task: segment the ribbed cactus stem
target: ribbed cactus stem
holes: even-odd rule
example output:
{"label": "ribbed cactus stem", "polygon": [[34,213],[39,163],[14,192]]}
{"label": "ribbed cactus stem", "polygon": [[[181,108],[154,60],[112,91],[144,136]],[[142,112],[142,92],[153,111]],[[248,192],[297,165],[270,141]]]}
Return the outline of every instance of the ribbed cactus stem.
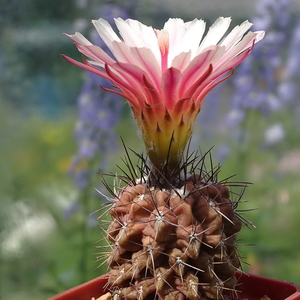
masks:
{"label": "ribbed cactus stem", "polygon": [[149,186],[146,181],[141,180],[127,185],[120,192],[109,211],[113,219],[107,231],[107,237],[111,244],[112,250],[107,263],[111,268],[109,274],[108,287],[111,292],[101,297],[107,299],[146,300],[151,299],[176,300],[221,299],[225,293],[235,290],[236,281],[235,270],[241,266],[236,249],[236,235],[243,225],[235,211],[235,206],[230,199],[231,194],[226,185],[209,181],[200,175],[188,175],[182,182],[181,186],[171,187],[165,189]]}

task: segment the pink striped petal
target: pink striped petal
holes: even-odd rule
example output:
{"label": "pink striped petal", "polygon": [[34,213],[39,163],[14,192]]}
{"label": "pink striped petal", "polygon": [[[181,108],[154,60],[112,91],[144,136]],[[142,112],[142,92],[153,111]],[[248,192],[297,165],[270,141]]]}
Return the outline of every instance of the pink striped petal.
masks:
{"label": "pink striped petal", "polygon": [[[137,93],[139,93],[139,97],[141,104],[144,100],[144,102],[149,104],[149,105],[153,104],[153,91],[150,91],[150,88],[155,90],[156,91],[155,95],[157,95],[158,94],[149,77],[145,72],[138,67],[134,65],[121,63],[117,63],[112,66],[114,70],[115,70],[121,74],[126,82],[130,85],[133,91],[136,90]],[[147,85],[140,84],[143,82],[147,83],[145,84]]]}
{"label": "pink striped petal", "polygon": [[167,109],[172,109],[179,98],[179,89],[182,78],[182,75],[180,71],[174,68],[169,68],[162,76],[161,80],[161,84],[163,99],[163,104],[166,108]]}
{"label": "pink striped petal", "polygon": [[202,76],[197,79],[190,87],[190,88],[186,90],[182,96],[184,98],[192,98],[197,89],[202,85],[204,85],[205,81],[211,79],[209,79],[213,71],[213,67],[212,64],[210,64],[207,69],[202,75]]}
{"label": "pink striped petal", "polygon": [[187,68],[191,61],[192,53],[191,55],[191,50],[187,52],[183,52],[178,55],[173,59],[171,67],[173,67],[181,71],[182,72]]}
{"label": "pink striped petal", "polygon": [[180,99],[180,100],[176,102],[171,112],[174,119],[175,118],[176,120],[176,116],[180,118],[183,112],[187,111],[190,106],[191,106],[191,102],[192,102],[190,98],[183,98],[185,99]]}
{"label": "pink striped petal", "polygon": [[106,72],[101,70],[101,69],[95,67],[91,65],[85,61],[87,63],[82,63],[75,60],[67,56],[62,54],[61,56],[65,59],[73,64],[82,68],[93,73],[109,80],[110,78]]}
{"label": "pink striped petal", "polygon": [[134,58],[135,56],[135,64],[145,72],[149,77],[156,89],[159,89],[160,84],[161,72],[160,68],[153,54],[150,49],[144,48],[131,48],[131,53]]}
{"label": "pink striped petal", "polygon": [[167,30],[163,29],[161,30],[156,30],[157,37],[158,43],[159,48],[161,56],[161,65],[160,63],[161,72],[164,73],[168,67],[169,46],[169,34]]}
{"label": "pink striped petal", "polygon": [[203,52],[194,58],[193,60],[187,68],[183,73],[183,78],[182,82],[183,82],[180,95],[183,95],[185,91],[189,89],[194,83],[194,82],[204,74],[208,68],[210,64],[214,65],[214,61],[215,62],[221,57],[225,50],[225,47],[214,46],[210,46],[205,52]]}
{"label": "pink striped petal", "polygon": [[201,105],[201,103],[207,94],[216,86],[234,74],[232,69],[230,73],[219,80],[215,80],[205,83],[198,88],[195,92],[192,97],[195,101],[197,105]]}
{"label": "pink striped petal", "polygon": [[220,66],[221,67],[229,61],[235,57],[239,55],[250,48],[252,48],[258,34],[254,32],[249,32],[243,39],[240,43],[239,43],[233,48],[229,51],[226,52],[218,62],[217,62],[215,66],[216,68]]}
{"label": "pink striped petal", "polygon": [[142,48],[130,47],[124,43],[116,42],[112,42],[112,47],[114,51],[116,57],[119,62],[132,64],[137,66],[147,73],[156,88],[159,90],[161,73],[160,68],[154,55],[152,51],[146,48]]}
{"label": "pink striped petal", "polygon": [[76,44],[77,47],[80,52],[90,58],[94,60],[90,62],[91,64],[100,66],[100,67],[104,68],[104,64],[111,64],[115,63],[115,60],[110,57],[107,53],[103,51],[100,47],[92,45],[88,46],[84,46],[79,44]]}
{"label": "pink striped petal", "polygon": [[233,58],[232,59],[225,62],[217,67],[216,67],[213,73],[212,80],[214,80],[218,78],[224,74],[225,73],[234,68],[239,64],[248,56],[251,51],[254,44],[254,40],[252,46],[243,52]]}
{"label": "pink striped petal", "polygon": [[[147,101],[147,96],[143,88],[140,84],[142,79],[142,75],[137,71],[135,66],[122,64],[121,63],[117,63],[111,66],[105,65],[105,69],[111,80],[119,89],[123,91],[125,89],[135,95],[134,101],[126,99],[136,105],[138,104],[140,105]],[[138,102],[135,100],[138,99]]]}

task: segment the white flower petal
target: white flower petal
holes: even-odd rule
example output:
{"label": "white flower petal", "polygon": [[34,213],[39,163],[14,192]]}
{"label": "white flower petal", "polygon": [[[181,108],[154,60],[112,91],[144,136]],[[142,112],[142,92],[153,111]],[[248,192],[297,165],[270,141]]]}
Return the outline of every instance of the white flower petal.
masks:
{"label": "white flower petal", "polygon": [[127,21],[132,27],[131,23],[135,25],[132,26],[136,26],[138,25],[137,30],[139,29],[141,38],[143,41],[143,47],[150,49],[153,53],[159,65],[161,64],[161,56],[160,52],[157,38],[156,34],[154,30],[151,26],[147,26],[143,24],[140,22],[135,23],[133,19],[128,19]]}
{"label": "white flower petal", "polygon": [[175,56],[176,56],[183,51],[183,47],[182,40],[184,36],[185,32],[185,28],[183,20],[178,18],[174,19],[175,18],[171,18],[165,23],[164,27],[164,31],[165,29],[168,33],[169,39],[169,44],[168,63],[168,67],[170,67]]}
{"label": "white flower petal", "polygon": [[187,52],[191,49],[191,58],[194,58],[195,55],[205,30],[205,22],[202,20],[194,19],[193,21],[185,23],[185,27],[186,29],[182,42],[182,48],[183,52]]}
{"label": "white flower petal", "polygon": [[75,34],[73,35],[64,34],[74,41],[81,44],[85,46],[91,45],[93,44],[80,33],[79,32],[75,32]]}
{"label": "white flower petal", "polygon": [[198,54],[206,48],[210,46],[211,45],[216,45],[220,40],[228,29],[231,22],[231,18],[229,18],[219,17],[209,29],[207,34],[201,43],[197,51],[197,55]]}
{"label": "white flower petal", "polygon": [[123,63],[127,63],[134,64],[134,57],[132,57],[131,51],[129,46],[126,44],[122,42],[118,42],[114,41],[111,45],[111,50],[118,61]]}
{"label": "white flower petal", "polygon": [[144,48],[131,47],[131,51],[132,55],[135,59],[133,64],[135,64],[140,68],[148,75],[151,80],[153,85],[157,88],[159,87],[160,83],[161,72],[160,67],[156,61],[153,53],[150,49]]}
{"label": "white flower petal", "polygon": [[263,39],[265,35],[265,31],[255,31],[254,33],[256,34],[255,43],[256,43]]}
{"label": "white flower petal", "polygon": [[131,20],[131,24],[120,18],[116,18],[115,21],[116,25],[119,30],[120,34],[122,37],[124,42],[130,47],[145,47],[143,40],[143,36],[142,35],[138,24],[139,22],[135,20]]}
{"label": "white flower petal", "polygon": [[160,55],[159,47],[158,46],[157,37],[152,27],[147,26],[136,20],[128,19],[124,21],[122,18],[115,19],[116,24],[125,43],[130,47],[147,48],[151,50],[159,64],[161,60]]}
{"label": "white flower petal", "polygon": [[142,47],[146,47],[147,48],[152,49],[154,41],[156,44],[157,42],[157,38],[154,30],[151,26],[147,26],[138,21],[130,19],[127,19],[126,21],[131,27],[134,31],[135,33],[139,34],[139,36],[142,42]]}
{"label": "white flower petal", "polygon": [[238,43],[242,38],[246,32],[250,29],[253,24],[248,21],[244,21],[241,25],[235,27],[228,35],[220,44],[221,45],[225,45],[227,49],[231,48],[232,47]]}
{"label": "white flower petal", "polygon": [[102,39],[115,56],[117,58],[113,50],[112,44],[114,41],[121,42],[120,38],[117,35],[113,30],[110,24],[105,20],[101,18],[98,20],[93,20],[92,22],[96,29],[98,33]]}

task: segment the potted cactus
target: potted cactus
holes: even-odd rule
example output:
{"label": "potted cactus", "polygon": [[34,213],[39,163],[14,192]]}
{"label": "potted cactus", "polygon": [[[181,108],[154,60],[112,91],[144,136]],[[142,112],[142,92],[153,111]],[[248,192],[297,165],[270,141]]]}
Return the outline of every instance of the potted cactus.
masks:
{"label": "potted cactus", "polygon": [[121,37],[116,34],[108,22],[102,19],[93,22],[96,29],[113,54],[114,59],[79,33],[67,36],[72,39],[80,52],[89,58],[82,63],[64,55],[65,59],[112,82],[112,89],[106,90],[123,96],[129,103],[145,144],[146,156],[139,155],[139,165],[135,166],[127,159],[128,170],[120,176],[124,184],[113,191],[108,210],[112,220],[106,231],[107,238],[111,244],[111,252],[107,261],[110,270],[107,274],[52,298],[61,300],[74,299],[128,300],[169,299],[188,300],[205,299],[294,299],[299,298],[299,289],[291,284],[242,273],[238,271],[241,265],[236,243],[236,235],[247,221],[236,212],[241,193],[237,195],[233,187],[238,186],[243,190],[247,184],[218,179],[219,168],[206,168],[206,159],[209,155],[192,154],[186,149],[192,134],[194,122],[201,108],[202,101],[211,89],[231,75],[234,68],[247,57],[256,42],[263,38],[264,32],[248,32],[252,24],[247,21],[236,27],[224,38],[223,37],[231,22],[231,18],[218,18],[204,37],[205,21],[196,19],[186,23],[180,19],[169,19],[162,30],[156,30],[135,20],[116,18],[115,22]]}

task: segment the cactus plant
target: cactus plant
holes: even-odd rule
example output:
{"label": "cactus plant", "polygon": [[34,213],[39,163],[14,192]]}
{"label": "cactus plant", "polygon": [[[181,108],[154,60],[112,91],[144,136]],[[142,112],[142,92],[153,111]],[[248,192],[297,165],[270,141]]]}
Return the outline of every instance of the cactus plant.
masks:
{"label": "cactus plant", "polygon": [[[168,185],[160,186],[161,180],[154,179],[150,180],[148,174],[150,169],[145,160],[141,160],[141,165],[135,170],[128,164],[131,176],[121,178],[127,183],[117,194],[113,193],[109,213],[113,219],[105,233],[112,246],[107,263],[111,267],[108,283],[112,290],[112,294],[108,294],[103,298],[126,299],[154,299],[157,295],[158,299],[196,299],[200,296],[204,299],[218,299],[222,296],[224,291],[233,292],[236,283],[235,272],[240,266],[240,261],[236,246],[236,235],[242,227],[243,219],[236,210],[240,197],[231,193],[231,185],[239,185],[242,192],[247,185],[226,180],[219,181],[217,177],[220,167],[207,171],[205,167],[205,159],[208,154],[200,157],[195,156],[187,161],[181,167],[176,174],[181,174],[180,178],[171,178]],[[237,198],[234,202],[231,198]]]}
{"label": "cactus plant", "polygon": [[230,25],[231,18],[219,18],[210,28],[206,36],[202,37],[205,27],[204,21],[198,19],[185,23],[180,19],[169,19],[162,30],[154,29],[134,20],[123,20],[119,18],[115,21],[120,32],[121,38],[114,32],[108,22],[102,19],[93,22],[98,32],[117,60],[104,53],[102,49],[93,45],[79,33],[68,35],[82,53],[92,60],[81,63],[65,56],[67,60],[112,82],[113,88],[109,91],[123,96],[130,104],[133,114],[142,133],[146,148],[146,157],[139,155],[141,163],[136,167],[127,159],[129,171],[120,177],[126,182],[114,192],[109,210],[112,220],[107,230],[107,238],[111,244],[111,250],[107,262],[110,267],[108,283],[109,292],[100,299],[129,300],[168,299],[221,299],[228,292],[234,292],[236,283],[235,272],[241,265],[236,247],[236,234],[241,230],[243,218],[237,213],[237,204],[241,198],[234,199],[231,187],[236,184],[217,178],[219,168],[212,168],[209,172],[205,166],[205,157],[197,154],[191,155],[185,149],[192,134],[193,125],[201,108],[201,104],[206,94],[216,85],[232,74],[232,69],[242,61],[251,51],[255,43],[263,38],[264,32],[247,32],[252,24],[246,21],[232,30],[225,38],[221,39]]}

